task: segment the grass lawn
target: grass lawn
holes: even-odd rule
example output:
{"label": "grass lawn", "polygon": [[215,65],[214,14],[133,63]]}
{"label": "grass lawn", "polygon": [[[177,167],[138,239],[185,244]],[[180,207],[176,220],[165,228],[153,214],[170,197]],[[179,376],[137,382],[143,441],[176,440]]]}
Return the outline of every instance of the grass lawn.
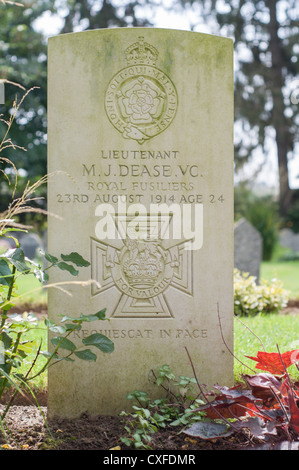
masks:
{"label": "grass lawn", "polygon": [[[255,356],[259,350],[264,351],[264,347],[267,352],[278,352],[277,344],[281,353],[286,351],[299,348],[299,315],[284,315],[270,314],[253,317],[240,317],[240,322],[236,317],[234,334],[235,356],[241,361],[253,369],[257,372],[262,372],[255,369],[255,361],[249,359],[244,356]],[[299,299],[299,261],[278,261],[277,258],[272,261],[262,262],[261,266],[260,275],[261,279],[270,280],[274,278],[282,281],[284,288],[290,291],[290,298],[295,299]],[[235,359],[235,377],[237,378],[244,373],[253,373],[239,362]],[[289,370],[292,376],[299,379],[299,373],[294,365]],[[242,321],[246,326],[241,323]]]}
{"label": "grass lawn", "polygon": [[[234,362],[234,372],[236,381],[242,380],[242,374],[249,374],[263,372],[255,368],[255,361],[244,356],[251,356],[255,357],[258,351],[278,352],[277,344],[281,353],[294,349],[299,348],[299,316],[285,315],[269,314],[264,316],[258,316],[239,319],[235,318],[234,325],[234,353],[237,359]],[[40,323],[37,328],[33,329],[28,339],[35,340],[38,346],[42,342],[42,349],[46,350],[47,346],[47,333],[44,324]],[[47,387],[47,373],[44,373],[31,383],[34,389],[45,390]],[[25,374],[35,356],[27,356],[24,366],[20,371]],[[295,366],[291,366],[288,370],[292,378],[298,380],[299,378],[299,373]],[[35,367],[33,372],[37,371],[43,365],[45,358],[41,357]]]}
{"label": "grass lawn", "polygon": [[290,298],[299,298],[299,261],[277,261],[273,260],[275,261],[262,262],[261,266],[260,275],[261,279],[270,280],[275,278],[283,282],[284,287],[290,291]]}
{"label": "grass lawn", "polygon": [[[245,366],[251,367],[255,373],[261,372],[255,368],[255,361],[249,359],[244,356],[256,356],[257,352],[264,349],[268,352],[277,352],[277,344],[281,352],[299,348],[299,315],[285,315],[269,314],[267,315],[252,317],[241,317],[239,321],[236,317],[235,322],[234,344],[235,346],[235,356],[245,365],[240,364],[239,360],[235,360],[235,377],[238,381],[243,373],[254,373],[250,369]],[[284,288],[290,290],[290,298],[299,298],[299,261],[289,261],[281,262],[274,260],[275,261],[263,262],[261,266],[261,278],[269,280],[276,278],[282,281]],[[19,277],[18,284],[18,293],[22,296],[18,303],[45,304],[47,300],[47,295],[46,290],[41,289],[40,284],[33,275]],[[46,349],[47,336],[44,326],[39,324],[39,328],[31,333],[39,345],[41,336],[43,339],[43,349]],[[44,373],[43,376],[37,379],[34,384],[34,387],[45,389],[47,384],[47,377]],[[293,378],[299,379],[299,374],[294,365],[289,370]],[[30,362],[34,358],[27,358],[26,361]],[[244,326],[241,321],[248,327]]]}
{"label": "grass lawn", "polygon": [[[36,345],[36,350],[41,343],[41,351],[47,351],[47,330],[45,325],[42,320],[37,326],[31,329],[27,336],[23,335],[22,340],[35,341]],[[28,383],[33,389],[42,391],[47,389],[47,373],[45,372],[40,375]],[[26,372],[30,369],[31,365],[35,359],[35,354],[29,354],[24,360],[22,366],[18,370],[19,373],[26,375]],[[42,368],[46,361],[46,359],[44,356],[40,355],[33,368],[29,376],[33,376]]]}
{"label": "grass lawn", "polygon": [[34,305],[41,304],[47,304],[47,289],[42,288],[40,283],[33,274],[27,274],[25,275],[20,275],[17,280],[17,288],[16,292],[19,297],[15,299],[18,306],[22,304],[27,303]]}
{"label": "grass lawn", "polygon": [[[244,364],[254,369],[255,373],[262,372],[254,368],[256,362],[244,356],[251,356],[256,357],[257,351],[278,352],[277,344],[281,353],[295,349],[299,349],[299,315],[283,315],[269,314],[265,315],[252,317],[241,317],[240,321],[236,318],[234,323],[235,327],[234,336],[235,356]],[[237,360],[235,360],[235,376],[237,380],[244,373],[252,374],[253,372]],[[299,379],[299,373],[295,366],[291,366],[289,370],[292,377]]]}

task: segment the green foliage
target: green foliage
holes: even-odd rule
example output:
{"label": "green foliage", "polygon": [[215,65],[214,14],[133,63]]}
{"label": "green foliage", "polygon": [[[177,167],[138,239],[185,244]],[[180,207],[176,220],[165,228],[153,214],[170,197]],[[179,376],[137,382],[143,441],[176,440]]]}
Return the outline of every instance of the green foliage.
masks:
{"label": "green foliage", "polygon": [[[235,356],[234,367],[234,374],[236,382],[242,381],[242,375],[247,372],[252,365],[247,357],[256,355],[256,351],[262,348],[267,351],[276,351],[278,343],[281,351],[286,351],[291,348],[292,349],[299,348],[299,320],[298,315],[287,315],[283,314],[271,315],[265,315],[261,314],[256,316],[244,317],[235,316],[234,321],[234,352]],[[294,381],[298,381],[298,371],[294,365],[289,370],[289,374]]]}
{"label": "green foliage", "polygon": [[286,253],[285,253],[280,257],[280,261],[298,261],[299,259],[299,251],[290,251]]}
{"label": "green foliage", "polygon": [[[0,43],[1,47],[0,62],[0,79],[9,81],[5,84],[5,104],[1,108],[1,113],[11,113],[15,100],[19,101],[24,91],[35,88],[17,114],[14,126],[11,130],[11,140],[19,144],[13,148],[6,149],[5,157],[14,163],[20,172],[18,180],[17,195],[21,195],[28,180],[35,182],[46,173],[47,131],[47,43],[45,34],[37,31],[35,26],[38,19],[46,13],[58,15],[64,22],[61,33],[72,32],[76,30],[106,28],[110,27],[143,26],[149,25],[148,21],[142,17],[143,0],[121,3],[108,0],[101,2],[86,0],[76,2],[69,0],[57,3],[50,0],[26,0],[25,4],[10,2],[0,2]],[[0,213],[8,206],[11,192],[7,181],[3,181],[0,190]],[[5,123],[0,121],[0,140],[2,139],[6,128]],[[22,214],[23,222],[27,223],[31,222],[31,213]],[[10,163],[3,165],[10,176]],[[45,199],[40,199],[39,204],[45,210]],[[46,190],[41,187],[41,195],[46,198]],[[22,83],[22,87],[15,88],[15,83]],[[39,216],[42,224],[44,218]],[[139,14],[135,13],[139,7]]]}
{"label": "green foliage", "polygon": [[273,260],[261,263],[261,278],[271,281],[273,279],[279,279],[290,293],[290,299],[299,299],[299,287],[298,283],[299,269],[299,264],[297,260],[293,260],[283,261],[279,258],[277,260]]}
{"label": "green foliage", "polygon": [[[51,264],[45,269],[40,265],[33,262],[25,257],[22,248],[15,239],[17,245],[16,249],[10,249],[0,256],[0,323],[0,399],[6,388],[14,387],[15,391],[9,404],[1,416],[2,422],[17,392],[22,392],[22,388],[29,387],[32,380],[39,376],[49,367],[62,361],[74,361],[74,357],[86,361],[96,361],[97,355],[89,348],[95,348],[104,353],[113,353],[114,345],[110,339],[101,334],[96,333],[82,339],[81,344],[77,345],[69,337],[73,333],[82,329],[82,323],[105,320],[105,309],[90,315],[81,314],[75,317],[63,316],[58,324],[51,320],[45,319],[45,327],[54,334],[51,336],[52,351],[42,351],[42,345],[35,340],[29,341],[26,337],[29,331],[37,325],[37,318],[32,314],[24,316],[11,314],[9,312],[14,305],[17,294],[15,290],[16,279],[20,276],[25,276],[32,272],[32,264],[34,268],[34,274],[41,283],[48,279],[47,270],[53,268],[65,270],[72,276],[78,276],[78,267],[88,267],[90,263],[77,253],[61,254],[61,259],[44,252],[45,257]],[[24,364],[27,357],[34,354],[33,362],[29,363],[27,371],[20,373],[20,367]],[[47,358],[44,362],[36,371],[36,365],[40,356]],[[4,238],[10,233],[10,229],[3,229],[0,236]]]}
{"label": "green foliage", "polygon": [[286,222],[288,227],[292,229],[295,233],[299,233],[299,190],[294,191],[294,192],[291,206],[286,216]]}
{"label": "green foliage", "polygon": [[135,390],[127,395],[127,400],[132,400],[134,404],[132,406],[133,412],[129,413],[123,411],[120,415],[125,417],[125,429],[127,434],[120,439],[126,446],[133,446],[137,449],[151,449],[150,444],[153,434],[160,428],[164,428],[167,426],[177,426],[183,428],[203,419],[204,413],[196,412],[196,409],[202,402],[194,392],[193,388],[197,381],[193,378],[181,376],[177,379],[168,365],[163,365],[158,368],[157,375],[153,372],[156,385],[164,390],[164,397],[151,400],[146,392]]}
{"label": "green foliage", "polygon": [[[91,348],[95,348],[104,353],[113,353],[114,345],[110,339],[101,334],[93,334],[83,339],[79,345],[70,339],[70,335],[82,329],[82,323],[105,320],[105,309],[91,315],[81,314],[75,317],[67,316],[63,317],[59,323],[46,319],[45,326],[51,333],[51,350],[42,351],[42,343],[35,340],[28,340],[28,334],[38,324],[35,315],[15,315],[10,313],[18,296],[17,291],[17,280],[22,276],[34,275],[39,282],[43,284],[48,281],[48,269],[57,269],[65,271],[72,276],[78,276],[80,268],[86,268],[91,264],[75,251],[69,254],[61,254],[59,258],[49,253],[42,253],[49,264],[47,268],[43,268],[42,263],[37,263],[25,257],[24,252],[17,238],[13,237],[11,232],[27,231],[27,227],[20,223],[19,217],[33,212],[37,214],[46,214],[40,207],[33,207],[32,203],[38,201],[36,193],[47,180],[47,176],[42,177],[32,184],[28,180],[21,195],[17,195],[18,187],[17,183],[19,174],[15,163],[2,153],[12,150],[25,150],[12,141],[13,131],[12,123],[20,124],[19,115],[23,124],[29,124],[30,118],[35,112],[24,113],[20,110],[20,106],[31,90],[28,90],[20,100],[16,99],[11,107],[9,119],[0,118],[1,127],[0,132],[0,175],[10,188],[6,205],[0,209],[0,240],[13,239],[16,248],[9,249],[0,255],[0,400],[7,388],[14,388],[13,392],[5,409],[0,415],[0,430],[5,435],[6,425],[4,419],[18,392],[22,393],[24,388],[28,390],[38,406],[35,395],[30,385],[33,380],[41,375],[47,368],[63,361],[72,361],[76,358],[86,361],[94,361],[98,358]],[[34,46],[34,34],[31,43],[27,45],[27,36],[22,36],[28,29],[19,21],[15,29],[10,30],[11,22],[16,21],[11,10],[4,9],[4,22],[1,26],[0,33],[0,43],[4,43],[1,37],[4,26],[9,34],[20,33],[22,46],[29,50]],[[29,7],[30,1],[27,5],[27,18],[31,16],[32,11]],[[10,187],[12,180],[8,175],[11,171],[14,175],[14,184]],[[17,86],[24,91],[22,86],[10,83],[8,79],[4,77],[5,82]],[[28,362],[25,360],[33,354],[33,360]],[[41,356],[46,359],[42,363],[38,360]],[[32,59],[35,52],[31,49]],[[40,55],[38,63],[43,61]],[[15,53],[20,52],[17,46]],[[2,2],[5,7],[7,2]],[[9,49],[8,45],[5,50]]]}
{"label": "green foliage", "polygon": [[149,26],[150,24],[148,20],[142,16],[142,9],[147,2],[140,0],[117,2],[113,0],[105,0],[102,2],[97,2],[94,0],[82,0],[79,2],[75,2],[71,0],[66,0],[64,3],[64,7],[67,11],[67,15],[64,15],[65,22],[61,32],[64,33],[68,33],[73,31],[80,25],[81,29],[85,29],[89,30],[94,29],[116,27],[132,27]]}
{"label": "green foliage", "polygon": [[271,281],[266,281],[262,280],[260,284],[256,284],[256,278],[246,273],[242,273],[236,269],[234,271],[234,311],[235,315],[244,316],[252,316],[261,313],[277,313],[281,311],[281,309],[287,305],[288,297],[288,291],[283,288],[281,281],[274,279]]}
{"label": "green foliage", "polygon": [[[174,4],[178,4],[192,11],[193,27],[205,23],[213,34],[233,38],[235,57],[235,119],[236,123],[235,144],[235,166],[236,172],[259,155],[263,155],[263,161],[258,170],[262,168],[263,164],[276,153],[279,172],[280,194],[279,193],[280,213],[285,215],[291,200],[288,173],[288,160],[293,158],[298,140],[298,104],[291,97],[291,89],[295,89],[299,68],[298,51],[298,10],[296,0],[291,0],[286,3],[281,0],[273,0],[268,2],[236,0],[174,0]],[[277,152],[272,152],[272,146],[267,144],[272,141],[276,144]]]}
{"label": "green foliage", "polygon": [[271,199],[267,198],[256,199],[255,203],[251,204],[248,208],[247,212],[247,216],[249,221],[260,233],[262,237],[263,241],[263,260],[271,260],[275,246],[278,240],[278,207]]}
{"label": "green foliage", "polygon": [[238,185],[235,189],[235,204],[234,202],[235,219],[237,220],[242,217],[246,218],[259,232],[261,234],[263,241],[263,260],[269,260],[272,258],[274,250],[278,240],[278,229],[279,223],[278,206],[271,196],[261,197],[256,196],[246,185]]}
{"label": "green foliage", "polygon": [[[28,0],[23,7],[12,2],[1,4],[0,38],[1,49],[0,62],[0,79],[9,81],[5,84],[5,104],[1,108],[1,113],[12,114],[16,103],[21,101],[23,95],[27,90],[35,88],[28,96],[16,115],[14,125],[10,130],[11,141],[18,143],[14,147],[6,148],[4,154],[7,159],[6,163],[2,161],[5,171],[9,176],[11,171],[10,161],[19,169],[20,173],[18,181],[17,194],[22,194],[29,178],[33,183],[46,173],[46,134],[47,130],[46,115],[47,88],[46,84],[47,76],[47,44],[42,35],[33,28],[34,21],[47,9],[53,9],[51,0],[43,0],[39,2]],[[11,190],[7,180],[2,180],[0,194],[0,212],[4,210],[10,202]],[[6,132],[5,122],[0,121],[0,141]],[[22,86],[15,86],[16,83],[22,83]],[[44,189],[42,196],[47,195]]]}

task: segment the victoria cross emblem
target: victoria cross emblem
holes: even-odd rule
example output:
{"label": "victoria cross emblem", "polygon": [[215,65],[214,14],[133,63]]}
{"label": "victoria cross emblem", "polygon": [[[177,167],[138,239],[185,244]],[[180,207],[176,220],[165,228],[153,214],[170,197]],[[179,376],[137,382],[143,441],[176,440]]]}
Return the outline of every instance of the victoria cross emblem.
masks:
{"label": "victoria cross emblem", "polygon": [[137,42],[128,47],[125,52],[127,67],[119,71],[111,80],[107,88],[105,98],[105,107],[107,115],[112,125],[121,133],[124,138],[134,140],[141,144],[164,131],[172,122],[175,116],[178,103],[177,92],[170,78],[162,71],[155,67],[159,54],[156,48],[144,41],[144,37],[139,37]]}
{"label": "victoria cross emblem", "polygon": [[[111,316],[117,318],[172,318],[173,314],[166,297],[166,292],[170,287],[186,295],[193,295],[192,279],[193,265],[193,252],[185,248],[189,240],[180,239],[174,240],[164,239],[160,229],[155,230],[150,236],[146,236],[147,224],[150,216],[145,216],[144,223],[140,225],[144,235],[139,238],[131,238],[130,233],[126,238],[120,237],[108,241],[91,238],[92,277],[98,284],[92,284],[92,296],[97,296],[112,288],[117,294],[117,300],[112,312]],[[122,232],[120,225],[130,226],[130,218],[125,214],[116,214],[114,221],[119,232]],[[167,230],[171,220],[171,215],[165,215],[163,222],[164,230]],[[151,227],[161,225],[158,218],[150,219]]]}

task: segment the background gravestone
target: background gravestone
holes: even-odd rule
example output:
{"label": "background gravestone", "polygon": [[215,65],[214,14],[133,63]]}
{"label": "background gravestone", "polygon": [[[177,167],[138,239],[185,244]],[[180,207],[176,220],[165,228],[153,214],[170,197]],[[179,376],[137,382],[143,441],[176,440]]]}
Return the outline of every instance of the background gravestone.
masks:
{"label": "background gravestone", "polygon": [[[12,232],[12,236],[15,238],[21,243],[25,256],[26,257],[32,260],[39,255],[39,250],[43,244],[41,239],[38,235],[34,233]],[[16,244],[12,237],[8,243],[10,248],[15,248]]]}
{"label": "background gravestone", "polygon": [[[115,414],[128,407],[126,394],[136,389],[160,394],[150,378],[151,370],[167,363],[176,375],[193,376],[186,352],[187,347],[202,383],[212,386],[216,383],[233,384],[233,358],[222,341],[218,315],[219,306],[223,334],[229,347],[233,349],[233,46],[231,39],[190,32],[144,28],[126,28],[89,31],[50,38],[48,62],[48,172],[58,172],[48,183],[48,210],[60,217],[48,217],[48,252],[54,255],[76,251],[91,262],[91,268],[82,268],[78,280],[95,279],[91,287],[66,286],[71,297],[56,289],[49,292],[49,317],[55,321],[62,315],[93,314],[106,306],[107,320],[89,324],[77,334],[84,337],[96,331],[106,335],[115,343],[115,351],[109,355],[98,354],[97,362],[62,363],[49,369],[48,416],[77,416],[86,410],[91,414]],[[66,282],[69,278],[65,273],[52,271],[50,282]],[[141,238],[134,238],[139,229]]]}
{"label": "background gravestone", "polygon": [[283,247],[291,249],[293,251],[299,251],[299,233],[296,233],[292,231],[292,230],[288,228],[285,228],[280,231],[279,238],[280,243]]}
{"label": "background gravestone", "polygon": [[259,281],[260,271],[260,266],[262,258],[262,246],[263,244],[261,235],[246,219],[242,218],[235,224],[234,235],[234,264],[236,268],[245,273],[249,273],[250,275],[255,276]]}

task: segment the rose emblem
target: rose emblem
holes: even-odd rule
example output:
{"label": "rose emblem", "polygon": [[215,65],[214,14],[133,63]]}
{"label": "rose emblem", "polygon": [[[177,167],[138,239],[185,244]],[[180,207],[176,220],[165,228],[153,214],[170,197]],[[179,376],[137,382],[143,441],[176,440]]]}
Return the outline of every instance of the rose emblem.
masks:
{"label": "rose emblem", "polygon": [[118,101],[121,112],[125,120],[133,124],[150,124],[160,117],[161,113],[162,113],[165,100],[165,95],[157,85],[152,80],[146,79],[143,77],[137,77],[124,86],[118,95]]}

